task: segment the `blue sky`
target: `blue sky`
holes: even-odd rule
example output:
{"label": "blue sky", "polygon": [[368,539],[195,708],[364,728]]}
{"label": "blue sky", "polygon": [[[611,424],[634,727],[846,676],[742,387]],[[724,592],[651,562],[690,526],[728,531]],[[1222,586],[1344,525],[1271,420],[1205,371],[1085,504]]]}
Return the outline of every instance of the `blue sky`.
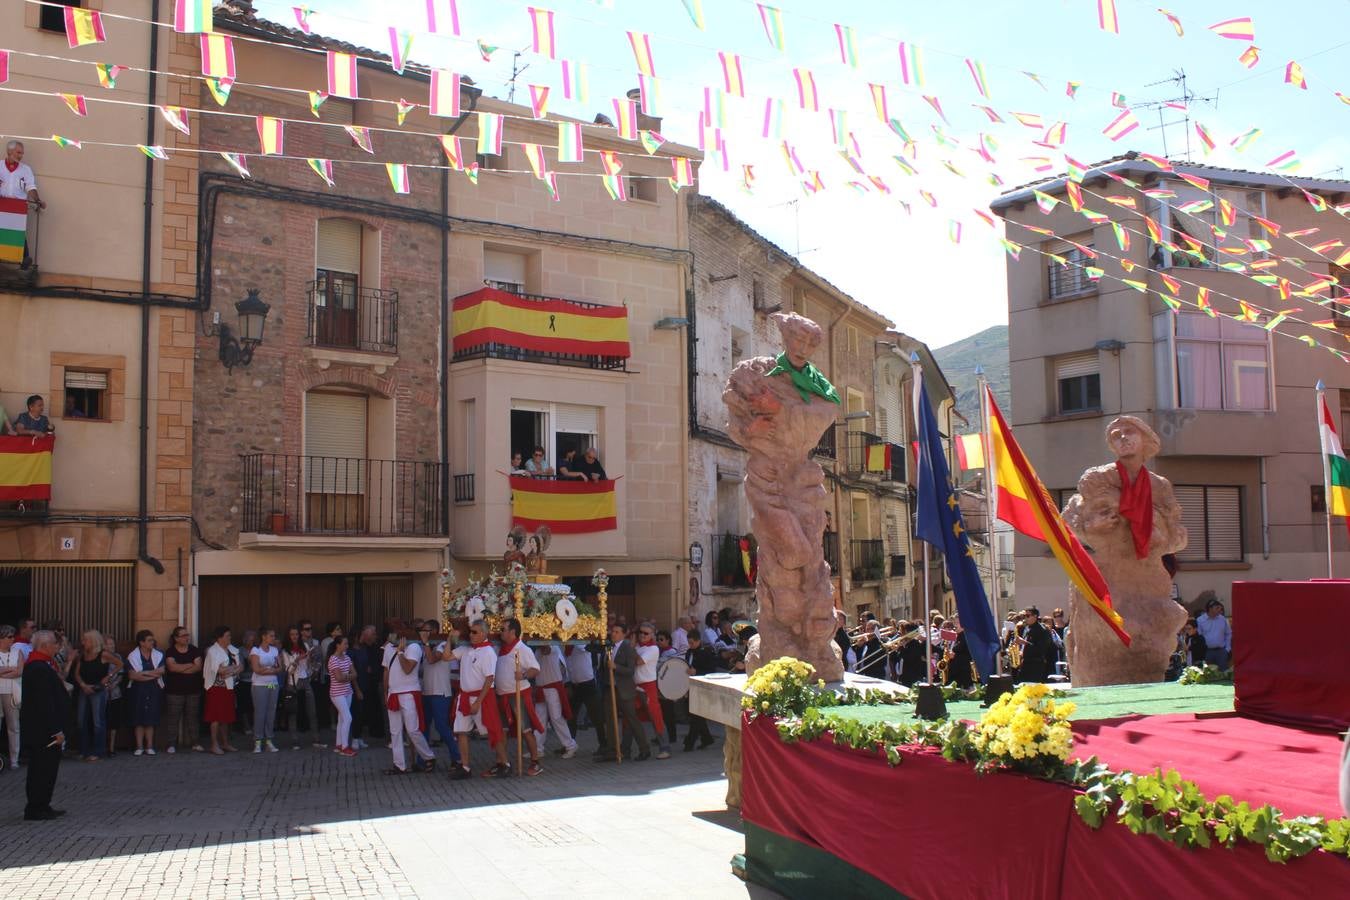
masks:
{"label": "blue sky", "polygon": [[[1187,129],[1178,110],[1163,110],[1170,126],[1159,130],[1157,109],[1135,108],[1142,126],[1116,144],[1100,132],[1121,111],[1111,106],[1112,91],[1132,105],[1180,97],[1179,85],[1165,82],[1183,68],[1196,99],[1189,104],[1191,159],[1256,170],[1286,150],[1297,150],[1303,176],[1347,177],[1339,167],[1350,162],[1350,110],[1331,91],[1350,93],[1350,35],[1344,28],[1350,0],[1224,0],[1163,0],[1186,30],[1180,39],[1155,2],[1117,0],[1120,35],[1098,29],[1096,0],[836,0],[830,4],[780,0],[786,45],[781,53],[767,41],[754,0],[703,0],[707,31],[695,28],[681,0],[538,0],[554,11],[559,58],[586,60],[591,70],[589,103],[562,100],[559,64],[530,53],[529,2],[458,0],[463,37],[418,36],[412,59],[468,74],[492,96],[507,96],[515,50],[522,50],[516,100],[525,103],[530,82],[553,87],[550,111],[589,118],[638,82],[626,30],[650,33],[667,138],[694,145],[704,86],[722,87],[718,50],[740,55],[747,97],[730,97],[724,135],[730,172],[712,155],[700,171],[701,190],[728,204],[751,225],[859,300],[891,317],[900,329],[936,347],[1006,320],[1003,253],[995,231],[975,216],[1002,190],[988,181],[994,173],[1010,187],[1038,177],[1029,158],[1048,157],[1059,172],[1065,152],[1089,163],[1134,148],[1185,157]],[[389,24],[420,31],[425,0],[309,0],[314,29],[383,50]],[[780,142],[760,136],[766,97],[784,99],[784,134],[807,169],[819,171],[826,189],[807,195],[784,160]],[[891,193],[849,186],[867,182],[838,154],[826,108],[844,109],[866,174],[879,176]],[[1248,44],[1216,36],[1206,26],[1241,15],[1253,18],[1261,61],[1250,71],[1237,60]],[[868,83],[886,85],[890,114],[914,140],[912,176],[893,160],[905,143],[874,114]],[[1043,133],[1015,122],[1013,110],[1068,124],[1062,150],[1037,147]],[[899,40],[922,49],[925,83],[921,89],[900,84]],[[793,67],[809,68],[816,80],[822,111],[812,114],[798,109]],[[835,22],[852,26],[858,52],[856,70],[840,62]],[[256,0],[260,14],[291,25],[293,0]],[[1289,60],[1301,63],[1310,88],[1304,92],[1282,83]],[[990,99],[980,98],[965,59],[981,62]],[[1197,120],[1215,137],[1218,147],[1207,159],[1193,130]],[[1229,146],[1232,139],[1256,126],[1263,133],[1241,154]],[[981,133],[994,139],[993,165],[975,155]],[[484,64],[473,43],[477,38],[501,48]],[[744,164],[755,167],[752,192],[741,187]],[[972,104],[991,105],[1005,122],[994,123]],[[1075,99],[1066,96],[1067,80],[1081,82]],[[952,222],[961,223],[961,242],[951,242]],[[936,97],[948,123],[922,97]]]}

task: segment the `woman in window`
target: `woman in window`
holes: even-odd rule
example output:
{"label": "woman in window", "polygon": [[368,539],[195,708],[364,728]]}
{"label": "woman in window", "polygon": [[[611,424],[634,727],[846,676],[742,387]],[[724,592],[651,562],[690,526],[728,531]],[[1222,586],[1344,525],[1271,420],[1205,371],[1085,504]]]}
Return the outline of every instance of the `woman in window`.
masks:
{"label": "woman in window", "polygon": [[154,747],[154,732],[159,723],[163,704],[164,654],[155,648],[155,638],[151,631],[144,629],[136,634],[137,647],[127,656],[129,684],[128,693],[132,709],[132,721],[136,746],[133,756],[156,755]]}
{"label": "woman in window", "polygon": [[279,752],[273,741],[278,697],[278,674],[283,671],[279,649],[275,644],[275,630],[265,627],[259,634],[259,644],[250,651],[249,663],[253,674],[251,688],[254,719],[254,754],[261,753],[265,745],[268,752]]}

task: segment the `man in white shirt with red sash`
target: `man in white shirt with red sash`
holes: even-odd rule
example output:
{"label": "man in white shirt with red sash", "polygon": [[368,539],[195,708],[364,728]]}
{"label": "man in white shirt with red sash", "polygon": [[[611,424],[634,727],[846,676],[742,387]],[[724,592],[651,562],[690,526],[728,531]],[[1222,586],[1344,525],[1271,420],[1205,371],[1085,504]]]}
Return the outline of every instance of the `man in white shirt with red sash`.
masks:
{"label": "man in white shirt with red sash", "polygon": [[636,647],[639,663],[634,672],[634,678],[638,691],[639,710],[644,706],[655,731],[658,747],[657,759],[670,759],[670,746],[656,683],[660,651],[654,639],[654,626],[650,623],[644,623],[639,627]]}
{"label": "man in white shirt with red sash", "polygon": [[403,738],[405,730],[418,758],[414,763],[414,770],[421,772],[431,772],[435,765],[435,757],[423,735],[423,707],[421,693],[421,682],[418,668],[423,656],[422,644],[415,642],[409,643],[406,638],[400,638],[392,653],[387,671],[388,683],[387,705],[393,765],[385,774],[406,774],[407,768]]}
{"label": "man in white shirt with red sash", "polygon": [[451,778],[456,781],[471,777],[470,762],[470,733],[476,729],[488,737],[490,747],[495,750],[503,741],[494,688],[497,654],[488,637],[487,626],[482,619],[471,621],[469,628],[469,645],[458,645],[452,650],[460,665],[460,675],[453,729],[459,743],[461,763],[453,769]]}
{"label": "man in white shirt with red sash", "polygon": [[[519,691],[521,712],[529,718],[522,725],[521,733],[530,753],[530,762],[525,774],[532,776],[540,775],[543,770],[539,762],[536,735],[544,730],[536,714],[529,680],[539,674],[539,663],[531,648],[520,640],[521,625],[518,619],[510,618],[503,623],[500,650],[496,665],[494,684],[508,735],[515,727],[516,695]],[[483,777],[506,777],[513,774],[507,756],[507,741],[503,740],[496,747],[497,764]]]}
{"label": "man in white shirt with red sash", "polygon": [[[562,650],[559,644],[550,644],[539,648],[539,674],[537,679],[538,693],[536,700],[538,717],[553,729],[562,744],[562,748],[558,752],[562,758],[572,758],[576,754],[577,744],[570,732],[568,722],[573,716],[567,693]],[[541,752],[545,750],[547,731],[535,735]]]}

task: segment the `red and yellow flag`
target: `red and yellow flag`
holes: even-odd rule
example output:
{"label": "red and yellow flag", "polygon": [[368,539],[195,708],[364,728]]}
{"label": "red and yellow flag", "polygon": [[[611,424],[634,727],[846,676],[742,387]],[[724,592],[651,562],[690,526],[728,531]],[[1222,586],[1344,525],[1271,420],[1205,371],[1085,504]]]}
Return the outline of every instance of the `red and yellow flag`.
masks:
{"label": "red and yellow flag", "polygon": [[54,436],[0,436],[0,500],[12,501],[51,500],[52,451],[54,444]]}
{"label": "red and yellow flag", "polygon": [[984,446],[982,436],[978,434],[957,435],[956,449],[959,468],[963,470],[983,469],[985,465]]}
{"label": "red and yellow flag", "polygon": [[560,299],[530,299],[491,287],[485,287],[454,299],[452,316],[453,350],[457,353],[490,344],[504,345],[532,351],[627,358],[630,354],[627,309],[621,306],[586,306]]}
{"label": "red and yellow flag", "polygon": [[537,479],[526,476],[508,476],[512,493],[512,523],[531,530],[547,524],[555,534],[583,534],[617,529],[617,506],[614,480],[580,481]]}
{"label": "red and yellow flag", "polygon": [[1107,585],[1091,557],[1063,520],[1058,509],[1014,438],[995,402],[991,391],[986,386],[984,399],[988,405],[991,452],[997,501],[997,517],[1028,537],[1046,542],[1075,587],[1094,610],[1128,648],[1131,641],[1120,615],[1114,610]]}
{"label": "red and yellow flag", "polygon": [[881,473],[889,471],[891,467],[892,445],[888,443],[877,443],[866,446],[866,471],[870,473]]}

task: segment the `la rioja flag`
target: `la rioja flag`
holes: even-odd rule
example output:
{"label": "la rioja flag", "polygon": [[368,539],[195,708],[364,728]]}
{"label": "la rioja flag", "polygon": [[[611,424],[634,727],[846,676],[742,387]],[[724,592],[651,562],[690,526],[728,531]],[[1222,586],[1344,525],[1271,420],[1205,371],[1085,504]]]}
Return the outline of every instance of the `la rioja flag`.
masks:
{"label": "la rioja flag", "polygon": [[1319,424],[1322,452],[1324,456],[1327,479],[1326,490],[1326,500],[1328,512],[1336,516],[1350,517],[1350,462],[1347,458],[1329,407],[1323,394],[1319,399]]}

